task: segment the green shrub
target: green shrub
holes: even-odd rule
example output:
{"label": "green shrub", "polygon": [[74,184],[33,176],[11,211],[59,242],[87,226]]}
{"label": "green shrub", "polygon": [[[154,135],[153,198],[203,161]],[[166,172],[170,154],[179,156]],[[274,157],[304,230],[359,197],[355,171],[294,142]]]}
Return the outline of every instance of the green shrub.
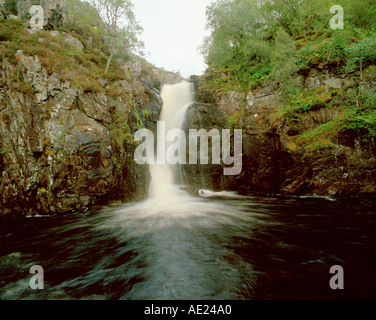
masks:
{"label": "green shrub", "polygon": [[287,97],[288,103],[282,109],[280,112],[281,116],[282,117],[288,120],[298,120],[301,114],[307,112],[311,110],[316,110],[325,107],[332,100],[336,93],[333,91],[326,92],[324,88],[319,88],[317,89],[303,90],[299,92],[291,94]]}
{"label": "green shrub", "polygon": [[5,13],[7,15],[12,14],[16,16],[18,15],[17,2],[16,0],[5,0],[3,8],[4,8],[4,15]]}
{"label": "green shrub", "polygon": [[345,113],[342,112],[335,117],[331,120],[323,124],[312,130],[305,132],[299,136],[296,142],[303,145],[307,151],[316,151],[324,149],[335,147],[334,140],[343,129],[346,117]]}
{"label": "green shrub", "polygon": [[121,88],[120,87],[117,83],[114,83],[109,85],[106,91],[106,93],[114,98],[120,97],[123,93]]}
{"label": "green shrub", "polygon": [[365,140],[367,135],[374,137],[376,137],[376,94],[366,94],[360,101],[360,103],[354,103],[348,107],[347,115],[344,127],[343,126],[342,131],[355,131],[361,134]]}
{"label": "green shrub", "polygon": [[0,57],[2,61],[5,57],[10,63],[17,63],[17,60],[15,56],[16,53],[20,46],[13,42],[8,42],[0,45]]}
{"label": "green shrub", "polygon": [[133,143],[134,141],[129,125],[127,124],[128,116],[127,109],[118,102],[115,108],[112,113],[112,119],[111,123],[108,128],[111,136],[112,140],[116,142],[117,146],[120,150],[124,150],[124,142],[129,142]]}
{"label": "green shrub", "polygon": [[143,117],[146,118],[151,117],[149,116],[153,113],[151,111],[147,109],[143,109],[142,112]]}
{"label": "green shrub", "polygon": [[348,49],[347,47],[348,59],[346,65],[344,68],[347,71],[363,70],[364,69],[371,64],[375,63],[376,59],[376,32],[374,32],[367,37],[357,43],[352,44]]}
{"label": "green shrub", "polygon": [[83,74],[76,74],[76,75],[72,82],[72,86],[78,87],[83,89],[86,92],[103,92],[104,90],[101,84],[95,79]]}
{"label": "green shrub", "polygon": [[239,129],[241,129],[243,124],[242,121],[243,123],[244,110],[242,109],[237,111],[232,115],[232,116],[227,119],[227,123],[230,128]]}
{"label": "green shrub", "polygon": [[297,53],[297,64],[299,69],[307,72],[310,69],[319,65],[332,64],[343,65],[345,64],[348,52],[348,48],[353,40],[354,41],[358,36],[357,30],[349,29],[343,30],[326,30],[322,34],[317,36],[317,38],[313,39],[306,38],[302,41],[297,42],[300,47]]}
{"label": "green shrub", "polygon": [[47,191],[43,186],[42,188],[38,188],[38,194],[41,196],[45,195]]}
{"label": "green shrub", "polygon": [[22,22],[17,19],[0,19],[0,42],[5,41],[9,41],[11,42],[16,41],[23,35],[27,33],[27,32],[23,25],[22,26]]}

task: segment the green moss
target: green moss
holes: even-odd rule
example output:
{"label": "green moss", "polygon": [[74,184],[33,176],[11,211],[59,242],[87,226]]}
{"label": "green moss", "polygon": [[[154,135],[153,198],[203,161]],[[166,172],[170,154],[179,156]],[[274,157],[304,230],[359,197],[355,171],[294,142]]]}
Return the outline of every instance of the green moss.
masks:
{"label": "green moss", "polygon": [[[25,55],[37,56],[43,67],[47,70],[49,74],[56,72],[60,73],[62,81],[71,81],[73,86],[79,87],[88,92],[101,92],[105,91],[98,81],[99,78],[107,78],[111,84],[125,79],[126,75],[119,66],[117,61],[114,62],[106,75],[104,73],[105,66],[109,54],[98,49],[104,42],[103,34],[85,29],[82,24],[72,31],[66,27],[64,31],[78,38],[83,42],[87,43],[86,38],[92,37],[96,42],[92,44],[91,48],[85,47],[84,51],[79,50],[66,43],[64,39],[64,35],[60,35],[53,37],[48,31],[42,30],[29,34],[21,22],[15,19],[2,19],[0,22],[0,60],[5,58],[11,63],[16,64],[17,62],[15,55],[17,51],[21,49]],[[17,84],[23,92],[30,92],[29,87],[21,84]],[[84,34],[79,35],[75,32],[80,29]]]}
{"label": "green moss", "polygon": [[115,157],[112,157],[112,159],[113,163],[117,170],[120,170],[122,166],[117,157],[113,156]]}
{"label": "green moss", "polygon": [[142,112],[143,117],[146,118],[150,117],[152,113],[151,111],[147,109],[143,109]]}
{"label": "green moss", "polygon": [[135,115],[137,123],[137,127],[139,128],[143,128],[145,127],[143,122],[138,111],[138,110],[134,104],[133,113]]}
{"label": "green moss", "polygon": [[243,109],[235,112],[232,116],[227,119],[227,123],[230,128],[236,128],[241,129],[242,127],[242,121],[244,114]]}
{"label": "green moss", "polygon": [[346,117],[345,113],[341,113],[331,120],[323,124],[312,130],[305,132],[296,139],[297,143],[304,146],[307,151],[317,151],[321,150],[335,147],[334,140],[343,129]]}
{"label": "green moss", "polygon": [[337,93],[335,90],[326,91],[325,88],[322,87],[317,89],[303,90],[299,90],[295,93],[288,95],[286,104],[279,112],[279,117],[294,121],[298,120],[302,114],[312,110],[315,110],[326,107],[330,101],[332,101]]}
{"label": "green moss", "polygon": [[43,186],[42,188],[38,188],[38,194],[41,196],[45,195],[47,191]]}
{"label": "green moss", "polygon": [[134,143],[134,139],[129,126],[127,123],[128,118],[128,114],[125,107],[118,102],[112,114],[112,119],[111,123],[108,128],[112,139],[116,144],[118,149],[124,151],[124,143]]}

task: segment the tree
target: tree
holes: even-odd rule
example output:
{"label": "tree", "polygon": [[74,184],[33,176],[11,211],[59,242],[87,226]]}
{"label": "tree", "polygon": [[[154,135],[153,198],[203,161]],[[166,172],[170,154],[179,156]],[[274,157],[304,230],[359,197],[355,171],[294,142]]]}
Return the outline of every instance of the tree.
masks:
{"label": "tree", "polygon": [[271,64],[272,72],[271,76],[273,80],[277,81],[282,89],[287,86],[290,85],[294,75],[298,72],[298,67],[296,63],[295,52],[296,54],[296,47],[294,42],[292,38],[282,29],[278,29],[276,32],[276,44],[273,52],[271,56]]}
{"label": "tree", "polygon": [[105,25],[107,35],[109,39],[109,43],[110,55],[107,61],[105,73],[107,73],[112,59],[119,47],[125,50],[130,50],[143,47],[143,43],[138,39],[138,35],[142,32],[142,27],[137,22],[133,10],[133,3],[129,0],[91,0],[92,5],[97,9],[100,16]]}
{"label": "tree", "polygon": [[373,29],[376,23],[376,2],[373,0],[345,0],[345,12],[348,13],[351,22],[353,22],[357,27],[367,29]]}
{"label": "tree", "polygon": [[212,67],[217,67],[228,70],[236,81],[245,92],[263,78],[267,76],[270,71],[268,64],[272,50],[266,38],[267,36],[265,22],[261,20],[260,3],[258,0],[220,0],[207,7],[207,26],[212,32],[200,48],[201,52],[205,57],[206,62]]}
{"label": "tree", "polygon": [[222,0],[213,3],[208,7],[206,12],[207,16],[207,27],[212,30],[211,38],[206,40],[206,44],[207,48],[203,47],[200,49],[207,54],[206,60],[213,65],[223,65],[225,66],[232,65],[235,61],[244,60],[244,54],[248,56],[254,54],[247,49],[245,53],[244,49],[246,44],[250,44],[250,39],[254,39],[258,30],[257,11],[257,6],[256,1],[252,0],[233,1],[231,0]]}

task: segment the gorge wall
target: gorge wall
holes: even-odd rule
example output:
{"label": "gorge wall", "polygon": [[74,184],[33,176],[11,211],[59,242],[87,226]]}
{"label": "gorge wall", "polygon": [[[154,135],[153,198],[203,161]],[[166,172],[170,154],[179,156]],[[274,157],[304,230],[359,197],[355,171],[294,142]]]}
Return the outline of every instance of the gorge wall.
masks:
{"label": "gorge wall", "polygon": [[134,132],[143,127],[154,130],[162,105],[160,90],[163,83],[173,83],[182,80],[179,76],[155,67],[138,57],[132,56],[114,61],[114,67],[106,76],[98,65],[106,63],[106,53],[96,46],[95,39],[68,31],[49,30],[33,31],[24,24],[22,18],[9,15],[1,21],[0,49],[0,217],[18,217],[28,215],[65,213],[84,210],[98,204],[113,200],[140,200],[147,194],[150,178],[149,167],[135,164],[133,156],[137,144],[133,138]]}
{"label": "gorge wall", "polygon": [[158,118],[162,103],[158,89],[141,80],[129,79],[118,84],[122,94],[116,99],[103,93],[93,93],[71,86],[69,81],[62,81],[56,73],[49,76],[36,57],[29,57],[18,50],[17,57],[19,62],[17,70],[24,76],[24,80],[35,90],[35,94],[28,94],[13,88],[16,75],[16,67],[5,61],[1,67],[0,115],[1,119],[0,128],[1,150],[0,159],[1,179],[0,183],[1,199],[1,211],[5,214],[19,215],[28,213],[65,212],[82,209],[103,200],[110,200],[130,198],[139,199],[145,195],[150,177],[147,168],[135,164],[133,160],[133,151],[135,147],[132,137],[133,132],[144,126],[151,129]]}
{"label": "gorge wall", "polygon": [[[213,90],[212,83],[219,78],[225,82],[226,75],[214,75],[208,70],[205,75],[191,78],[195,85],[197,100],[205,105],[204,109],[195,108],[194,114],[187,114],[189,123],[196,118],[214,118],[210,127],[237,127],[243,129],[243,169],[240,175],[223,177],[218,174],[218,170],[206,170],[205,175],[207,180],[206,185],[219,190],[224,189],[237,191],[243,194],[265,194],[274,193],[290,195],[326,195],[335,196],[374,195],[376,191],[376,148],[374,139],[365,140],[355,131],[340,132],[333,137],[328,147],[317,147],[313,142],[309,145],[300,143],[302,135],[340,117],[343,109],[343,104],[330,104],[334,91],[341,93],[354,85],[351,76],[332,73],[328,70],[313,70],[307,78],[300,77],[295,80],[307,90],[318,91],[323,100],[312,109],[303,113],[299,119],[286,120],[280,117],[282,106],[278,84],[271,82],[246,93],[233,90]],[[197,170],[189,173],[191,182],[197,187],[203,187],[200,177],[201,173]],[[376,90],[376,81],[374,79],[367,84],[370,90]]]}

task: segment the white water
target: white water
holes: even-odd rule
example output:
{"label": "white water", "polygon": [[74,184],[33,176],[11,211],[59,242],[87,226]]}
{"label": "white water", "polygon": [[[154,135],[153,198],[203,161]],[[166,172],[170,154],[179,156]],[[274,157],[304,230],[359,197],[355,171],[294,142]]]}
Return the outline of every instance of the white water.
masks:
{"label": "white water", "polygon": [[[180,129],[182,125],[187,108],[194,102],[193,85],[187,82],[183,82],[175,85],[165,85],[162,90],[161,95],[163,102],[162,113],[161,111],[160,120],[165,122],[165,128],[166,132],[172,129]],[[174,180],[172,166],[166,163],[167,164],[158,164],[150,165],[150,169],[152,178],[149,190],[149,198],[162,201],[163,202],[170,202],[176,200],[181,197],[181,191],[174,186]],[[166,143],[164,150],[160,150],[165,153],[168,146]],[[158,139],[165,139],[165,137],[158,137]]]}

